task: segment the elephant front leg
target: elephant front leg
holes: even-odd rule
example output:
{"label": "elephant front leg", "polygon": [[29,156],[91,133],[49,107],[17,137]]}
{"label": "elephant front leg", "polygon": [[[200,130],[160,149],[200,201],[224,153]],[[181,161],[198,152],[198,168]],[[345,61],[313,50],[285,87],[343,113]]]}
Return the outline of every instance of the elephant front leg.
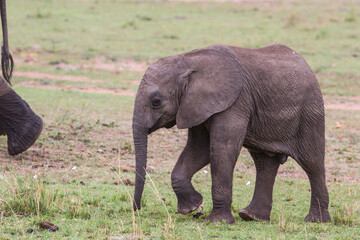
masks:
{"label": "elephant front leg", "polygon": [[265,154],[266,153],[256,152],[249,150],[250,153],[255,163],[256,171],[256,179],[254,195],[250,204],[239,212],[240,217],[244,220],[249,221],[253,220],[268,221],[270,220],[270,214],[272,207],[272,198],[273,188],[278,169],[283,155],[276,155],[271,157]]}
{"label": "elephant front leg", "polygon": [[212,180],[212,192],[213,208],[210,214],[206,218],[207,221],[212,222],[225,221],[229,223],[234,223],[235,221],[231,211],[232,197],[233,174],[235,165],[241,150],[248,126],[248,121],[249,117],[247,111],[240,111],[237,104],[235,104],[226,111],[215,115],[211,118],[209,123],[210,135],[210,160]]}
{"label": "elephant front leg", "polygon": [[171,176],[172,186],[174,190],[178,200],[178,212],[183,214],[187,214],[192,212],[198,208],[202,204],[203,198],[201,194],[195,190],[191,183],[191,179],[194,174],[209,163],[210,159],[209,154],[209,136],[208,132],[204,126],[200,125],[189,129],[188,134],[188,141],[175,166]]}
{"label": "elephant front leg", "polygon": [[212,222],[225,221],[229,223],[234,223],[235,220],[231,212],[232,196],[232,190],[233,172],[236,161],[238,154],[231,154],[229,155],[227,151],[223,152],[222,151],[211,155],[211,164],[212,186],[212,193],[213,207],[212,211],[209,216],[205,217],[207,221]]}
{"label": "elephant front leg", "polygon": [[212,211],[206,220],[211,222],[224,221],[234,224],[235,220],[231,212],[233,176],[234,168],[242,146],[247,127],[247,122],[245,121],[241,124],[236,125],[234,124],[223,124],[222,118],[215,118],[211,127],[211,134],[210,160],[212,180],[212,193],[213,207]]}

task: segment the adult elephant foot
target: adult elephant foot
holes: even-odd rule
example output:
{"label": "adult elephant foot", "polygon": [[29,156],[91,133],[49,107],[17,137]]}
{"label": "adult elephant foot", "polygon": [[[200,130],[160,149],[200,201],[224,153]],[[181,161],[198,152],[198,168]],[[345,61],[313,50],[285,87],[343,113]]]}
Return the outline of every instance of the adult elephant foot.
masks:
{"label": "adult elephant foot", "polygon": [[8,153],[11,155],[16,155],[21,153],[28,149],[37,139],[41,133],[43,126],[43,122],[41,118],[37,115],[29,108],[29,111],[26,118],[25,122],[21,124],[20,122],[18,123],[22,125],[20,125],[17,131],[11,134],[7,134],[8,143],[7,141],[8,147]]}
{"label": "adult elephant foot", "polygon": [[249,206],[245,208],[241,210],[240,209],[239,215],[243,220],[248,221],[258,220],[259,221],[270,221],[270,212],[269,210],[261,209],[257,209],[253,208],[250,206]]}
{"label": "adult elephant foot", "polygon": [[305,218],[305,222],[331,222],[331,218],[329,213],[328,210],[324,209],[321,209],[321,211],[318,209],[314,210],[312,209],[311,208],[309,213]]}
{"label": "adult elephant foot", "polygon": [[202,204],[203,198],[201,194],[196,191],[194,193],[184,194],[178,195],[178,212],[182,214],[188,214],[194,211]]}
{"label": "adult elephant foot", "polygon": [[205,221],[212,222],[217,222],[224,221],[230,224],[234,224],[235,223],[235,219],[232,214],[231,211],[232,210],[217,209],[213,209],[209,216],[208,215],[205,219]]}
{"label": "adult elephant foot", "polygon": [[2,88],[0,92],[0,135],[7,135],[8,141],[8,153],[11,155],[16,155],[24,151],[30,147],[36,140],[42,131],[43,123],[42,119],[34,113],[28,104],[14,91],[13,91],[3,79],[0,79],[0,87]]}

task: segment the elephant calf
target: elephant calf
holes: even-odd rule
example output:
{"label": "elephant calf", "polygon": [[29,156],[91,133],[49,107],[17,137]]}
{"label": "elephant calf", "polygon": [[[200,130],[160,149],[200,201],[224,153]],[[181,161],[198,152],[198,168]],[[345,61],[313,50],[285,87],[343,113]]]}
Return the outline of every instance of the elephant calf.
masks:
{"label": "elephant calf", "polygon": [[206,219],[211,222],[224,220],[230,223],[235,223],[231,212],[233,171],[242,146],[248,149],[255,163],[256,169],[256,181],[255,190],[251,203],[238,214],[245,220],[269,220],[272,206],[272,195],[274,182],[280,163],[284,163],[289,155],[295,159],[308,175],[311,186],[311,199],[310,210],[304,221],[331,221],[328,209],[329,198],[325,180],[324,157],[324,104],[317,79],[303,58],[290,48],[282,45],[273,45],[257,49],[250,49],[221,45],[215,45],[182,54],[161,59],[148,68],[140,84],[135,101],[133,120],[133,133],[136,157],[136,177],[134,203],[134,209],[140,209],[140,202],[145,182],[147,155],[147,135],[162,127],[170,128],[175,125],[181,129],[188,128],[188,138],[187,143],[176,164],[171,176],[172,185],[178,200],[178,211],[186,215],[199,207],[203,200],[201,194],[195,190],[191,183],[192,176],[203,167],[210,163],[211,167],[213,209]]}

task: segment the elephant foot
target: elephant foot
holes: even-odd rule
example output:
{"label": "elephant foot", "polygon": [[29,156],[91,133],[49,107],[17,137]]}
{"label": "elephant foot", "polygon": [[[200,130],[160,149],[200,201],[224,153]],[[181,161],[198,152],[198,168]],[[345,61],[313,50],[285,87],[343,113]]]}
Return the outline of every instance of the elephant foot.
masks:
{"label": "elephant foot", "polygon": [[36,140],[42,131],[43,123],[42,119],[37,115],[33,112],[29,105],[14,91],[10,88],[8,84],[0,77],[0,103],[0,135],[7,135],[8,143],[8,153],[11,155],[15,155],[20,153],[28,149]]}
{"label": "elephant foot", "polygon": [[178,212],[182,214],[188,214],[194,211],[199,208],[200,205],[202,204],[203,198],[201,194],[195,191],[194,193],[184,195],[183,193],[180,198],[178,195]]}
{"label": "elephant foot", "polygon": [[329,213],[328,210],[324,209],[322,209],[321,212],[319,210],[315,210],[315,211],[310,210],[309,214],[305,217],[305,222],[331,222],[331,218]]}
{"label": "elephant foot", "polygon": [[234,224],[235,223],[235,219],[232,214],[230,210],[218,209],[215,210],[213,209],[209,216],[208,215],[205,219],[205,221],[212,222],[217,222],[224,221],[230,224]]}
{"label": "elephant foot", "polygon": [[36,141],[39,136],[41,132],[43,127],[43,123],[42,119],[29,109],[30,111],[28,115],[21,124],[18,124],[17,129],[11,133],[7,134],[8,142],[8,153],[11,155],[16,155],[25,151]]}
{"label": "elephant foot", "polygon": [[239,216],[245,221],[251,221],[255,220],[262,221],[270,221],[270,211],[266,210],[259,209],[255,209],[250,207],[247,207],[241,210],[240,209]]}

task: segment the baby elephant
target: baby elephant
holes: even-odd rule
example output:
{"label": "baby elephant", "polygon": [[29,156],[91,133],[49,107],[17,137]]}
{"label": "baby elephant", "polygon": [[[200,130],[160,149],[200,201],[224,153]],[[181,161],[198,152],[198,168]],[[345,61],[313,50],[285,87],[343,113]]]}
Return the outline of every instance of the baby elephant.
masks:
{"label": "baby elephant", "polygon": [[135,210],[141,208],[140,203],[145,181],[147,156],[147,135],[162,127],[170,128],[175,125],[181,129],[188,128],[188,138],[187,143],[176,164],[171,176],[172,185],[178,200],[178,211],[186,215],[198,208],[203,200],[202,195],[194,189],[191,183],[192,176],[203,167],[210,163],[211,167],[213,209],[206,219],[211,222],[224,220],[231,224],[235,221],[231,212],[233,171],[242,146],[248,149],[255,163],[256,169],[256,179],[255,190],[251,203],[238,214],[245,220],[270,220],[273,186],[280,163],[284,163],[289,155],[295,159],[308,175],[311,186],[311,201],[309,213],[304,221],[318,222],[327,222],[331,221],[328,209],[329,198],[325,180],[324,157],[324,106],[322,96],[317,79],[303,58],[290,48],[282,45],[273,45],[257,49],[250,49],[221,45],[216,45],[161,59],[148,68],[140,84],[135,101],[133,120],[133,133],[136,157],[136,177],[134,201],[133,206]]}

